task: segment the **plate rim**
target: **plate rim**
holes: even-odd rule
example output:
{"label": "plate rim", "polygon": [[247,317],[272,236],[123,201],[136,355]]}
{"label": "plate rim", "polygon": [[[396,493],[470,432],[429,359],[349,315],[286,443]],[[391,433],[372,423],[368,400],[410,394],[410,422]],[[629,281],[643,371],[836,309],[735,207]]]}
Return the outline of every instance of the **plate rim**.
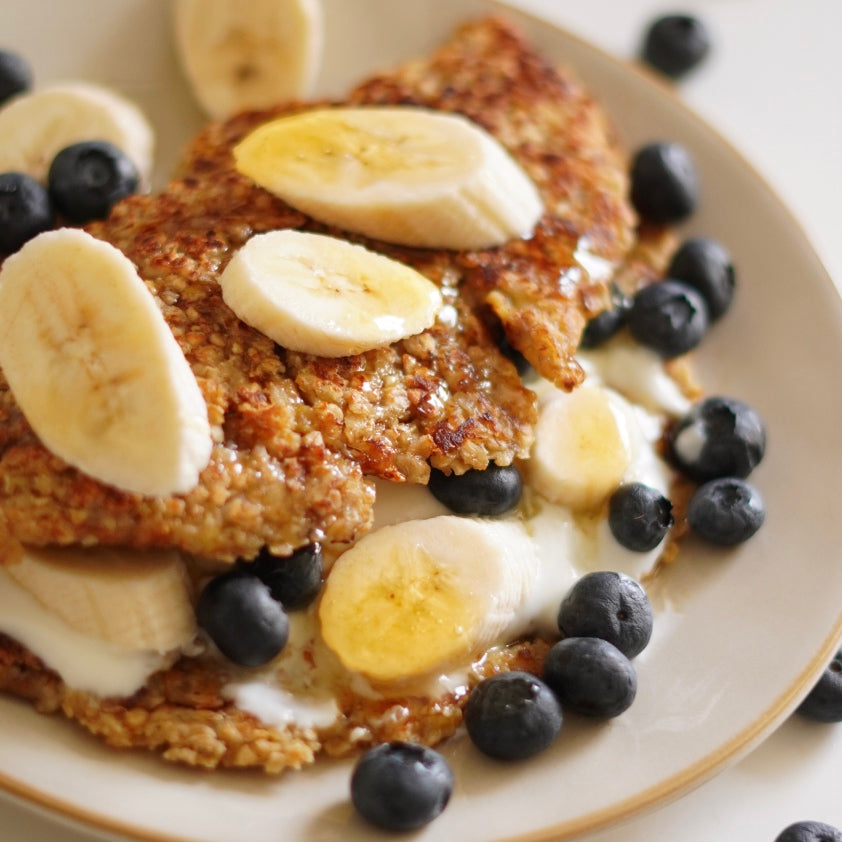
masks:
{"label": "plate rim", "polygon": [[[602,830],[664,805],[701,785],[750,752],[775,730],[795,708],[842,644],[842,612],[841,608],[835,623],[813,656],[791,684],[747,726],[713,750],[673,775],[627,798],[581,816],[511,836],[501,837],[497,842],[547,842],[574,838],[584,833]],[[700,132],[726,150],[785,217],[803,251],[815,264],[816,274],[836,298],[842,298],[842,289],[835,284],[825,263],[799,219],[763,174],[730,139],[685,102],[677,89],[638,61],[613,54],[548,17],[505,0],[475,0],[475,4],[485,6],[485,12],[510,16],[518,25],[536,28],[548,28],[623,74],[633,76],[643,85],[664,99]],[[201,842],[200,837],[162,832],[92,810],[23,782],[0,770],[0,793],[26,809],[41,814],[49,821],[85,832],[118,836],[142,842]],[[11,701],[29,704],[13,697]]]}
{"label": "plate rim", "polygon": [[[702,784],[730,764],[751,751],[789,715],[802,696],[805,689],[830,661],[842,642],[842,614],[819,650],[787,690],[748,726],[716,749],[671,777],[629,798],[572,820],[567,820],[532,831],[502,838],[497,842],[546,842],[570,839],[584,833],[600,830],[666,804]],[[69,824],[83,830],[117,834],[139,842],[201,842],[199,837],[165,833],[95,812],[16,780],[0,770],[0,790],[28,809],[42,813],[52,822]]]}

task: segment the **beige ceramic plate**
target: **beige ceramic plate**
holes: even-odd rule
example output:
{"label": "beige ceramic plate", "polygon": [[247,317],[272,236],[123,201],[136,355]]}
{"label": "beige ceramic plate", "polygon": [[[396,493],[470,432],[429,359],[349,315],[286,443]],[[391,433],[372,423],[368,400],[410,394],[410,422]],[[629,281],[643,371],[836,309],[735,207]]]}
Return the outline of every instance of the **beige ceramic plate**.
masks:
{"label": "beige ceramic plate", "polygon": [[[842,628],[838,595],[842,590],[840,495],[842,391],[823,388],[837,381],[842,362],[842,310],[838,296],[795,221],[745,162],[715,134],[664,90],[625,66],[543,22],[519,18],[550,57],[573,65],[610,107],[630,146],[655,137],[682,141],[693,151],[704,183],[704,200],[690,230],[720,238],[734,253],[742,281],[735,308],[708,338],[698,362],[711,389],[743,398],[760,409],[769,424],[769,453],[754,476],[768,503],[768,524],[747,546],[732,552],[714,552],[692,543],[663,585],[654,642],[638,661],[640,695],[628,713],[607,724],[568,722],[555,748],[532,762],[509,767],[482,760],[463,739],[445,748],[459,781],[451,804],[441,817],[414,838],[432,842],[557,839],[608,824],[664,802],[706,779],[766,736],[793,708],[833,653]],[[347,800],[348,763],[327,763],[279,781],[249,774],[203,774],[170,768],[147,757],[111,752],[59,720],[40,717],[23,704],[0,699],[0,788],[89,825],[143,839],[270,842],[345,842],[377,838],[355,818]],[[163,170],[200,120],[176,69],[168,39],[167,1],[142,0],[57,2],[26,0],[5,17],[3,38],[33,59],[40,81],[75,76],[111,82],[139,100],[159,127]],[[328,30],[323,90],[334,93],[373,68],[431,49],[459,19],[497,6],[482,0],[427,0],[410,4],[386,0],[327,0]]]}

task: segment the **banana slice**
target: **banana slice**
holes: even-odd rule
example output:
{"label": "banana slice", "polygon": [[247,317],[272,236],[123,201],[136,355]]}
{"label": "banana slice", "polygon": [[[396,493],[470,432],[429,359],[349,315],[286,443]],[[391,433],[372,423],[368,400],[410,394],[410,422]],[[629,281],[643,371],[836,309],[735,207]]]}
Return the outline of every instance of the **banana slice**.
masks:
{"label": "banana slice", "polygon": [[442,303],[441,294],[433,283],[409,267],[357,245],[326,236],[284,229],[254,236],[234,255],[219,279],[225,301],[240,318],[288,349],[324,356],[342,356],[360,353],[421,332],[433,323]]}
{"label": "banana slice", "polygon": [[119,147],[135,164],[144,184],[149,182],[153,161],[154,133],[149,121],[137,106],[113,90],[88,83],[71,82],[43,88],[16,98],[0,110],[0,172],[17,171],[26,173],[40,181],[46,181],[48,169],[57,152],[70,144],[86,140],[106,140]]}
{"label": "banana slice", "polygon": [[538,578],[539,564],[533,545],[523,527],[513,522],[489,522],[447,515],[421,520],[412,520],[380,528],[366,536],[337,559],[330,571],[318,610],[323,638],[347,668],[376,681],[386,682],[424,675],[433,670],[464,662],[495,643],[515,621],[519,608],[525,603]]}
{"label": "banana slice", "polygon": [[197,99],[210,116],[221,119],[243,110],[265,108],[288,100],[306,97],[310,94],[321,61],[323,40],[323,16],[320,0],[176,0],[174,10],[176,47],[185,73]]}
{"label": "banana slice", "polygon": [[528,463],[532,487],[549,500],[577,511],[590,511],[599,508],[620,483],[631,463],[633,452],[628,416],[619,396],[601,387],[584,385],[570,393],[554,391],[541,407],[535,433],[535,443]]}
{"label": "banana slice", "polygon": [[164,654],[188,644],[196,634],[191,584],[183,560],[174,550],[144,553],[107,549],[66,549],[27,547],[19,562],[7,564],[3,569],[48,610],[77,632],[133,650],[149,650]]}
{"label": "banana slice", "polygon": [[0,365],[24,415],[47,448],[87,474],[127,491],[155,495],[185,492],[195,485],[210,456],[212,446],[206,404],[190,367],[154,300],[130,261],[117,249],[77,229],[61,229],[39,235],[6,260],[0,271]]}
{"label": "banana slice", "polygon": [[409,107],[372,107],[325,108],[281,118],[260,126],[233,149],[238,170],[291,205],[323,222],[385,241],[419,247],[462,249],[478,249],[498,245],[516,237],[529,237],[542,213],[542,202],[532,181],[499,143],[483,129],[462,116]]}

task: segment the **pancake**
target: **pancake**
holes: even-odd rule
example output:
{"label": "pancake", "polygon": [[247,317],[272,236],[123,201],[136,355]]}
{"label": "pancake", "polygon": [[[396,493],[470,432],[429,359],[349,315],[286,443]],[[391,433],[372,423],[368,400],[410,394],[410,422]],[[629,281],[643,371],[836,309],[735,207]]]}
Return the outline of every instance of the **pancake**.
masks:
{"label": "pancake", "polygon": [[[605,305],[605,280],[634,245],[636,218],[628,200],[628,164],[609,119],[571,71],[553,65],[533,50],[517,30],[503,19],[494,17],[466,23],[435,54],[368,79],[350,92],[346,105],[411,105],[465,115],[497,137],[533,180],[545,205],[545,213],[532,237],[478,252],[414,250],[362,238],[355,238],[372,248],[407,263],[441,283],[456,287],[474,308],[499,319],[512,346],[521,351],[540,374],[566,390],[577,386],[584,377],[574,355],[586,317]],[[212,125],[191,144],[180,170],[186,182],[203,191],[212,181],[221,212],[230,198],[242,196],[249,186],[234,170],[230,149],[252,129],[269,118],[311,107],[303,105],[241,115],[226,123]],[[592,276],[588,271],[595,257],[605,272]],[[300,227],[335,233],[311,220]]]}
{"label": "pancake", "polygon": [[[281,727],[268,725],[224,696],[223,689],[239,670],[215,657],[183,657],[169,669],[152,675],[142,690],[128,698],[105,699],[66,686],[58,674],[14,640],[0,633],[0,689],[27,699],[42,713],[63,715],[109,745],[121,749],[141,749],[158,753],[165,761],[202,768],[254,768],[272,774],[313,763],[320,754],[336,757],[348,756],[385,740],[409,740],[434,745],[452,735],[462,722],[462,711],[471,686],[487,675],[516,668],[539,674],[550,641],[539,639],[522,640],[487,654],[468,669],[469,681],[457,690],[436,695],[384,692],[375,696],[353,692],[349,675],[346,684],[332,687],[340,713],[335,723],[320,730],[291,723]],[[672,233],[659,229],[647,229],[616,276],[628,292],[662,277],[675,244]],[[666,547],[660,562],[674,562],[678,546],[674,539]],[[685,488],[672,498],[680,510],[690,490]],[[695,388],[689,374],[681,374],[687,392]],[[672,364],[686,367],[686,360],[675,360]]]}
{"label": "pancake", "polygon": [[[264,547],[279,555],[316,540],[338,551],[371,528],[375,478],[400,483],[426,483],[431,466],[452,473],[528,458],[536,415],[536,399],[498,346],[502,334],[548,380],[565,390],[575,388],[584,376],[574,356],[583,324],[606,303],[608,282],[613,273],[628,291],[662,276],[673,242],[670,231],[648,228],[639,236],[627,201],[626,161],[606,117],[570,72],[550,66],[505,20],[489,18],[463,25],[435,54],[371,78],[348,94],[349,104],[406,103],[466,114],[498,137],[535,181],[547,209],[533,237],[476,253],[411,249],[347,235],[307,218],[237,173],[230,150],[251,129],[272,117],[312,107],[304,103],[244,114],[206,128],[190,146],[174,179],[160,195],[132,197],[120,203],[106,221],[88,226],[91,233],[116,245],[136,264],[191,365],[208,405],[215,444],[210,463],[191,493],[155,499],[120,492],[83,475],[44,448],[23,418],[5,381],[0,379],[0,529],[9,544],[174,547],[212,566],[252,558]],[[455,732],[471,684],[494,672],[517,668],[539,673],[547,641],[526,639],[487,653],[467,669],[468,681],[461,689],[432,694],[396,690],[360,694],[347,672],[332,672],[330,690],[340,714],[330,726],[268,725],[239,707],[224,691],[239,670],[208,651],[181,659],[151,677],[133,697],[106,699],[66,686],[58,674],[10,637],[0,634],[0,689],[30,700],[40,712],[63,714],[113,747],[150,749],[169,761],[204,768],[258,768],[272,774],[312,762],[319,753],[342,756],[382,740],[409,739],[434,744]],[[222,301],[217,280],[232,253],[254,234],[279,228],[325,232],[359,242],[413,266],[441,286],[454,315],[415,337],[356,356],[330,360],[288,351],[238,320]]]}
{"label": "pancake", "polygon": [[632,243],[632,215],[626,202],[625,166],[600,110],[575,81],[540,59],[508,25],[493,17],[464,26],[432,57],[372,78],[351,93],[348,103],[409,102],[466,113],[498,137],[536,181],[547,209],[534,237],[481,252],[414,250],[369,242],[373,248],[412,265],[442,287],[456,317],[397,344],[353,357],[328,359],[288,352],[240,321],[222,301],[217,279],[232,253],[254,233],[281,228],[325,230],[236,172],[231,147],[256,124],[304,105],[246,114],[203,132],[190,147],[177,179],[160,195],[131,197],[118,205],[107,221],[89,226],[90,233],[119,247],[136,265],[159,305],[195,374],[208,405],[215,446],[197,487],[185,495],[151,499],[118,491],[80,473],[44,448],[27,424],[4,380],[0,379],[0,519],[11,540],[36,544],[106,544],[139,548],[168,546],[213,559],[253,558],[263,546],[280,555],[309,542],[350,543],[370,526],[373,492],[367,477],[425,483],[430,466],[459,473],[494,462],[504,465],[528,454],[535,417],[534,400],[494,341],[500,320],[511,341],[542,373],[569,389],[582,378],[572,355],[588,310],[604,300],[604,279],[590,280],[573,255],[583,242],[604,260],[619,260]]}

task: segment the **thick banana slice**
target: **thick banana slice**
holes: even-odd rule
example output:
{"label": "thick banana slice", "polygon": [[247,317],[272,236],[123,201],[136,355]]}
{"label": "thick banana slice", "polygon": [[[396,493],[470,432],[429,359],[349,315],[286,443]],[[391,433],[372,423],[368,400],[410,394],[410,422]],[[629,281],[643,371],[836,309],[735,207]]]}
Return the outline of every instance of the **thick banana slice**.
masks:
{"label": "thick banana slice", "polygon": [[166,653],[188,644],[197,633],[191,584],[182,558],[174,551],[139,553],[126,550],[27,547],[19,562],[10,563],[3,568],[17,583],[30,593],[48,610],[77,632],[133,650],[147,650]]}
{"label": "thick banana slice", "polygon": [[242,110],[264,108],[292,99],[304,98],[310,94],[321,61],[323,38],[323,18],[320,0],[176,0],[174,8],[176,47],[186,75],[199,102],[211,117],[222,119]]}
{"label": "thick banana slice", "polygon": [[483,521],[447,515],[423,520],[412,520],[378,529],[370,533],[336,560],[328,577],[319,607],[322,636],[346,667],[376,681],[388,682],[427,674],[434,669],[468,662],[471,657],[498,642],[516,620],[518,609],[526,602],[538,578],[539,564],[532,541],[518,523]]}
{"label": "thick banana slice", "polygon": [[577,511],[590,511],[598,508],[619,485],[631,463],[633,452],[628,416],[619,396],[601,387],[584,385],[570,393],[555,391],[541,406],[532,453],[528,463],[532,487],[549,500]]}
{"label": "thick banana slice", "polygon": [[288,349],[324,356],[334,357],[360,353],[418,333],[432,325],[442,304],[441,294],[435,285],[410,267],[354,244],[327,236],[284,229],[254,236],[234,255],[219,279],[225,301],[240,318]]}
{"label": "thick banana slice", "polygon": [[16,98],[0,110],[0,172],[11,171],[24,172],[41,181],[45,181],[49,167],[57,152],[70,144],[87,140],[106,140],[120,148],[135,164],[144,184],[149,182],[153,161],[154,133],[149,121],[137,106],[113,90],[88,83],[71,82],[47,87]]}
{"label": "thick banana slice", "polygon": [[118,249],[77,229],[60,229],[37,236],[5,261],[0,272],[0,366],[24,415],[47,448],[87,474],[126,491],[154,495],[185,492],[195,485],[210,456],[212,446],[206,404],[190,367],[156,303],[130,261]]}
{"label": "thick banana slice", "polygon": [[412,107],[371,107],[326,108],[280,118],[257,128],[233,150],[238,170],[294,207],[326,223],[388,242],[431,248],[478,249],[498,245],[516,237],[529,237],[542,213],[542,202],[530,178],[490,134],[464,117]]}

